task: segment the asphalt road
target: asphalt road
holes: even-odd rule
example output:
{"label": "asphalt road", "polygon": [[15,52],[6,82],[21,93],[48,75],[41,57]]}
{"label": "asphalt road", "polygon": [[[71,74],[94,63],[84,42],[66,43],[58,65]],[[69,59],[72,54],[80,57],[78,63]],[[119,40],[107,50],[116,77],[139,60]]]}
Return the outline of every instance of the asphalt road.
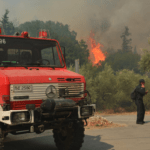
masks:
{"label": "asphalt road", "polygon": [[[86,130],[85,133],[85,137],[83,145],[81,149],[82,150],[150,150],[150,116],[146,116],[145,119],[146,123],[143,125],[139,125],[135,124],[136,116],[137,115],[116,115],[114,116],[102,116],[104,117],[110,121],[112,121],[115,123],[127,124],[127,126],[125,127],[109,128],[102,129]],[[5,150],[53,150],[57,150],[57,149],[54,142],[52,132],[50,129],[49,131],[45,131],[43,134],[39,134],[39,135],[34,133],[21,135],[13,135],[9,134],[5,140]]]}

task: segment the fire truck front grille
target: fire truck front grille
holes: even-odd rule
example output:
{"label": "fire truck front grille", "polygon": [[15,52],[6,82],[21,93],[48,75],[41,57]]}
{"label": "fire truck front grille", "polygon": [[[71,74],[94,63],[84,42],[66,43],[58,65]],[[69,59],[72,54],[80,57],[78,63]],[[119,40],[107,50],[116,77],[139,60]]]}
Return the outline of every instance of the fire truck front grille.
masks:
{"label": "fire truck front grille", "polygon": [[[53,85],[56,89],[57,93],[56,96],[58,99],[59,95],[59,89],[60,89],[64,88],[66,92],[67,90],[68,92],[68,94],[71,95],[78,94],[80,92],[84,91],[84,83],[55,83],[49,84],[50,83],[46,84],[32,84],[32,91],[28,92],[23,91],[19,91],[15,92],[13,89],[13,85],[10,85],[10,101],[22,101],[26,99],[16,99],[16,97],[25,97],[29,96],[27,100],[34,100],[45,99],[47,98],[46,93],[46,89],[51,85]],[[77,96],[74,98],[80,98],[84,96],[84,94],[79,95],[81,96]]]}
{"label": "fire truck front grille", "polygon": [[[61,83],[59,84],[58,85],[58,89],[63,89],[61,88],[65,89],[66,93],[67,93],[68,90],[68,95],[73,95],[78,94],[83,91],[84,91],[84,83]],[[82,97],[85,95],[81,94],[81,95],[77,97]]]}

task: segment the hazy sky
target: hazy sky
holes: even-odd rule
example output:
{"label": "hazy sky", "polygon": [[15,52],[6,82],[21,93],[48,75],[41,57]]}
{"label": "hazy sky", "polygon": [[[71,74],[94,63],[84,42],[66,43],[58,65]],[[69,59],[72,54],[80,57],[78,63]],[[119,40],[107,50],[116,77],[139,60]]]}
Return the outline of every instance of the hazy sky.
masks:
{"label": "hazy sky", "polygon": [[20,24],[29,21],[37,19],[45,21],[51,20],[52,21],[61,22],[64,24],[68,24],[71,30],[77,31],[77,38],[79,41],[82,37],[85,41],[86,40],[91,30],[95,31],[96,36],[96,40],[102,44],[103,44],[105,49],[108,47],[113,47],[117,49],[121,47],[122,42],[120,36],[123,31],[125,26],[128,26],[131,34],[133,49],[136,44],[139,53],[141,48],[149,48],[148,42],[148,38],[150,35],[150,10],[149,8],[150,4],[150,0],[0,0],[0,19],[5,12],[5,9],[9,9],[10,13],[9,14],[10,20],[16,22],[16,18]]}

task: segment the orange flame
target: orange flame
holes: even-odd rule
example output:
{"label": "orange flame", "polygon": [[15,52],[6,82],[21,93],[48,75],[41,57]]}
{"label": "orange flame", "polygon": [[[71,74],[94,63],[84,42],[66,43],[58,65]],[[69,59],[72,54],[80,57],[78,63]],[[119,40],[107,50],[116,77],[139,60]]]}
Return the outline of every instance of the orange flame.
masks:
{"label": "orange flame", "polygon": [[102,44],[98,43],[97,44],[94,38],[95,34],[91,31],[90,36],[88,39],[88,47],[90,51],[90,55],[88,59],[91,61],[92,61],[93,66],[97,64],[97,65],[101,65],[100,61],[105,61],[106,57],[103,52],[102,53],[101,47],[104,47]]}

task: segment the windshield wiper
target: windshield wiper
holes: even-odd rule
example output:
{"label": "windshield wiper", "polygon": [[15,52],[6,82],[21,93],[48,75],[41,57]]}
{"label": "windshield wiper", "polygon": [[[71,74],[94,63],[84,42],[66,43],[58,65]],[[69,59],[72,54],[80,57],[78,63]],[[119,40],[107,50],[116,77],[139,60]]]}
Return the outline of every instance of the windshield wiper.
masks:
{"label": "windshield wiper", "polygon": [[26,66],[21,65],[21,67],[23,67],[27,69],[29,68]]}
{"label": "windshield wiper", "polygon": [[[28,63],[25,65],[37,65],[39,66],[44,65],[42,64],[38,62],[31,62],[33,63]],[[46,67],[50,67],[54,69],[56,68],[53,66],[51,66],[45,65]]]}

